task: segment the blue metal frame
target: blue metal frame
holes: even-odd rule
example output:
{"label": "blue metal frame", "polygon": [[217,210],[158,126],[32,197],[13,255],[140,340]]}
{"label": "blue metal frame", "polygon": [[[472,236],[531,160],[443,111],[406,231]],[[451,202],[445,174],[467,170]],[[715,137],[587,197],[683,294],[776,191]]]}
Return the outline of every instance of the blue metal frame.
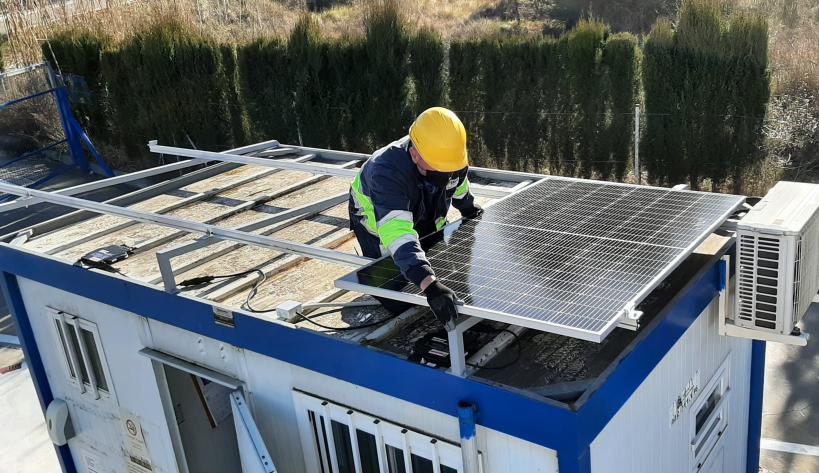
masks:
{"label": "blue metal frame", "polygon": [[[53,399],[53,395],[51,391],[29,319],[20,291],[18,282],[15,276],[9,273],[3,272],[0,281],[5,299],[9,307],[23,349],[26,362],[30,372],[41,407],[44,413]],[[63,472],[68,473],[77,473],[69,447],[66,445],[54,447]]]}
{"label": "blue metal frame", "polygon": [[104,175],[110,177],[114,176],[114,172],[108,166],[74,116],[70,103],[67,89],[63,86],[59,86],[0,104],[0,110],[4,109],[19,103],[49,94],[54,94],[59,116],[65,137],[64,139],[20,156],[5,165],[10,163],[41,152],[63,143],[67,143],[73,163],[83,172],[92,173],[91,169],[86,158],[84,148],[88,151]]}
{"label": "blue metal frame", "polygon": [[110,177],[114,176],[113,171],[109,168],[96,149],[93,144],[76,119],[73,114],[70,103],[67,90],[64,86],[60,86],[53,89],[64,132],[69,145],[70,153],[75,164],[84,172],[92,172],[85,155],[83,148],[83,144],[102,171],[104,175]]}
{"label": "blue metal frame", "polygon": [[[720,272],[715,261],[701,271],[655,321],[655,326],[644,331],[640,342],[626,355],[594,394],[575,412],[565,405],[542,400],[475,380],[456,377],[438,370],[407,362],[391,355],[304,329],[296,329],[239,312],[235,313],[235,328],[229,328],[213,323],[212,304],[186,296],[169,294],[153,286],[79,268],[53,258],[3,244],[0,248],[0,269],[3,283],[17,292],[18,303],[11,310],[28,326],[27,315],[19,297],[15,276],[21,276],[84,297],[299,366],[456,417],[458,402],[471,402],[480,409],[480,425],[556,450],[561,473],[587,473],[591,470],[589,445],[668,351],[718,293]],[[21,332],[21,342],[33,352],[37,351],[31,329]],[[34,377],[39,389],[48,393],[48,382],[41,368]],[[418,389],[418,386],[435,386],[435,389]]]}
{"label": "blue metal frame", "polygon": [[766,341],[754,340],[752,344],[751,374],[750,381],[750,389],[747,448],[747,458],[746,469],[747,473],[758,473],[760,460],[760,446],[761,440],[764,382],[764,376],[766,352]]}

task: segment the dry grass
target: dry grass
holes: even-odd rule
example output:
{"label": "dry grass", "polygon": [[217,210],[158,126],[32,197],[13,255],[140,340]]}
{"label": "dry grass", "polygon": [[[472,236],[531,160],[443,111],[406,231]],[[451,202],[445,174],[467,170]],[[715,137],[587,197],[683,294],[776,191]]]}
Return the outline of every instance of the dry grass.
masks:
{"label": "dry grass", "polygon": [[[769,60],[772,82],[772,97],[769,104],[765,133],[765,151],[767,156],[763,171],[758,173],[760,178],[770,181],[772,176],[788,179],[808,181],[819,181],[819,0],[728,0],[729,7],[751,10],[764,14],[769,20]],[[755,179],[746,179],[751,183]]]}
{"label": "dry grass", "polygon": [[[241,42],[264,36],[278,35],[286,36],[300,16],[307,13],[304,1],[289,0],[74,0],[70,9],[61,3],[53,3],[48,0],[29,0],[24,9],[17,0],[0,0],[0,12],[8,16],[9,40],[6,62],[21,65],[38,61],[41,57],[40,43],[60,29],[78,26],[107,32],[115,39],[126,37],[135,30],[168,18],[175,18],[186,22],[208,36],[227,42]],[[400,2],[406,18],[419,27],[429,26],[448,36],[465,36],[503,29],[506,23],[483,13],[494,11],[502,0],[421,0],[410,2]],[[367,6],[379,0],[356,0],[316,13],[309,13],[317,19],[323,34],[330,37],[361,34],[364,30],[362,20]]]}
{"label": "dry grass", "polygon": [[787,90],[795,83],[803,83],[819,93],[819,0],[730,0],[729,4],[736,8],[756,11],[765,15],[769,22],[769,53],[774,91]]}

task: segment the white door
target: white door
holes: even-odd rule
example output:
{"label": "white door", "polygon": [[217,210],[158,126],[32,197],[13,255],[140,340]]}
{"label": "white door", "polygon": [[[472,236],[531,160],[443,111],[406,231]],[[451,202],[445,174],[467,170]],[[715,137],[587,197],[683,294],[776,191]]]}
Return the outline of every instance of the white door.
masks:
{"label": "white door", "polygon": [[237,390],[232,392],[230,398],[235,426],[242,469],[242,473],[276,473],[276,469],[259,432],[241,391]]}

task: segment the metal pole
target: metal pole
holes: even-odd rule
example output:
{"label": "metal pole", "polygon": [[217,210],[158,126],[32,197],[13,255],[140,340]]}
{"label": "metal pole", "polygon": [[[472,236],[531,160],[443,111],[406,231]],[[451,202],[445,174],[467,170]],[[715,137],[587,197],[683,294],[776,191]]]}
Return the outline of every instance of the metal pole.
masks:
{"label": "metal pole", "polygon": [[461,401],[458,405],[458,413],[461,442],[461,448],[463,463],[463,473],[479,473],[480,470],[476,434],[476,419],[477,409],[475,405],[465,401]]}
{"label": "metal pole", "polygon": [[640,141],[639,137],[640,127],[640,108],[638,104],[635,108],[635,119],[634,142],[634,172],[635,176],[636,184],[641,184],[641,172],[639,154],[639,145]]}
{"label": "metal pole", "polygon": [[342,252],[295,242],[249,233],[205,223],[111,205],[68,196],[60,195],[9,184],[0,183],[0,192],[23,196],[40,198],[44,201],[75,208],[132,219],[150,224],[154,224],[207,235],[273,249],[281,251],[319,259],[329,262],[350,265],[358,267],[371,263],[372,259]]}

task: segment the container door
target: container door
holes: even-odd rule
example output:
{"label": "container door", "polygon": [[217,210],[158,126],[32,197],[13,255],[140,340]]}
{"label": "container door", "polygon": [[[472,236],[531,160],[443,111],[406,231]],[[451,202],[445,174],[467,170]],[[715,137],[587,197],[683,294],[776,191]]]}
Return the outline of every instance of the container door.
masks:
{"label": "container door", "polygon": [[276,473],[276,469],[259,432],[241,391],[237,390],[231,393],[231,402],[242,469],[242,473]]}

